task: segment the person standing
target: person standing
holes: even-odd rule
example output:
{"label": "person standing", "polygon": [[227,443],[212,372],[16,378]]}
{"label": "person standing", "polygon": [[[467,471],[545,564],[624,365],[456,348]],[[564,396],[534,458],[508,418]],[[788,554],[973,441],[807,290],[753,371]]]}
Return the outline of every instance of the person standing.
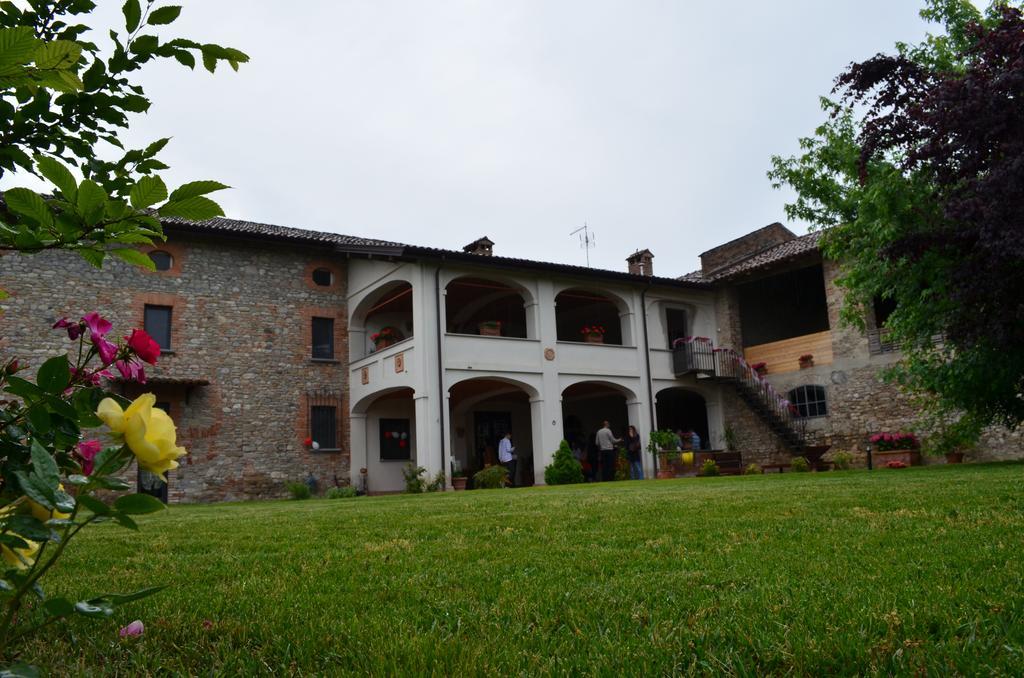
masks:
{"label": "person standing", "polygon": [[515,475],[517,463],[517,458],[515,454],[515,448],[512,444],[511,440],[512,436],[512,432],[506,432],[505,436],[499,442],[498,458],[500,463],[505,467],[508,472],[508,481],[511,486],[515,487]]}
{"label": "person standing", "polygon": [[615,437],[610,428],[609,422],[605,420],[595,436],[595,441],[600,452],[601,470],[602,480],[606,481],[610,481],[614,479],[615,472],[616,450],[615,446],[623,441]]}
{"label": "person standing", "polygon": [[625,439],[626,445],[627,459],[629,464],[630,476],[630,480],[644,480],[641,455],[642,447],[641,439],[638,432],[634,426],[630,425]]}

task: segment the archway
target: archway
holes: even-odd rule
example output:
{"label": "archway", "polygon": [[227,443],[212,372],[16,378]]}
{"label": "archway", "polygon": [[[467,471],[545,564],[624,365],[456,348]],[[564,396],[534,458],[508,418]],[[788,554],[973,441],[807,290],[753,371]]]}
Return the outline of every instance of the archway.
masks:
{"label": "archway", "polygon": [[706,401],[702,395],[693,391],[677,387],[660,390],[656,397],[656,414],[658,428],[662,430],[667,429],[674,431],[693,431],[699,435],[702,449],[711,449],[714,445],[709,439],[709,430]]}
{"label": "archway", "polygon": [[[406,339],[412,338],[414,329],[413,304],[413,290],[411,284],[405,281],[392,281],[382,286],[359,303],[352,315],[350,341],[350,355],[353,360],[358,359]],[[360,329],[364,332],[364,339],[358,339]]]}
{"label": "archway", "polygon": [[[361,420],[364,426],[366,462],[368,490],[374,493],[402,491],[404,487],[403,467],[409,463],[417,464],[416,420],[413,389],[408,388],[397,388],[362,399],[353,409],[353,415],[362,414],[363,418],[353,416],[353,427]],[[358,469],[353,469],[353,480],[357,477]]]}
{"label": "archway", "polygon": [[562,391],[562,408],[563,436],[573,449],[579,451],[587,480],[614,477],[614,469],[603,468],[596,444],[595,436],[603,421],[608,421],[613,434],[618,438],[624,438],[628,426],[638,422],[629,422],[627,404],[632,398],[623,388],[602,382],[590,381],[573,384]]}
{"label": "archway", "polygon": [[533,438],[533,425],[530,400],[536,397],[536,391],[525,384],[497,378],[481,377],[460,381],[449,389],[451,440],[450,448],[453,466],[470,477],[484,467],[498,463],[498,448],[500,440],[507,432],[511,432],[517,460],[513,485],[528,486],[535,484]]}
{"label": "archway", "polygon": [[556,297],[556,329],[558,341],[586,342],[584,329],[596,326],[603,330],[603,344],[622,345],[626,343],[620,315],[626,311],[622,302],[607,294],[586,289],[572,288],[560,292]]}
{"label": "archway", "polygon": [[445,289],[446,331],[450,333],[527,338],[528,326],[524,296],[521,290],[507,284],[490,279],[463,277],[451,281]]}

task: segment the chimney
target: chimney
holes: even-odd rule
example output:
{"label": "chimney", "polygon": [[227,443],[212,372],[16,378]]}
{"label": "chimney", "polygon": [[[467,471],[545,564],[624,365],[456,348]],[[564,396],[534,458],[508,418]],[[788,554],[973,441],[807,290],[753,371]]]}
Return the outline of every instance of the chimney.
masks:
{"label": "chimney", "polygon": [[467,253],[483,256],[492,256],[492,249],[494,244],[488,237],[484,236],[464,246],[463,251]]}
{"label": "chimney", "polygon": [[628,264],[628,273],[636,275],[653,276],[653,255],[647,248],[636,252],[628,257],[626,260]]}

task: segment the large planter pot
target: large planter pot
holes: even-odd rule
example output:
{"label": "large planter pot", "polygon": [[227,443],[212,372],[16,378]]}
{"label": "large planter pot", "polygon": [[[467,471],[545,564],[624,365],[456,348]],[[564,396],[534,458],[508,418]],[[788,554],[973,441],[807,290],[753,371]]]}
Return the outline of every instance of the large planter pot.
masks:
{"label": "large planter pot", "polygon": [[814,367],[814,360],[809,360],[807,361],[800,361],[799,364],[800,369],[809,369]]}
{"label": "large planter pot", "polygon": [[604,344],[604,335],[595,333],[591,334],[584,335],[584,341],[587,343],[600,344]]}
{"label": "large planter pot", "polygon": [[480,336],[502,336],[501,329],[501,322],[492,322],[490,323],[480,323],[478,326],[478,331]]}
{"label": "large planter pot", "polygon": [[964,452],[950,452],[945,455],[947,464],[962,464],[964,457]]}
{"label": "large planter pot", "polygon": [[458,491],[465,490],[467,485],[468,478],[464,476],[462,477],[452,477],[452,484],[453,490]]}
{"label": "large planter pot", "polygon": [[380,339],[375,342],[375,350],[379,351],[388,347],[397,342],[393,339],[388,338],[386,339]]}
{"label": "large planter pot", "polygon": [[657,479],[671,479],[676,477],[675,461],[673,458],[674,454],[670,453],[662,452],[658,454],[658,460]]}
{"label": "large planter pot", "polygon": [[920,451],[915,449],[904,449],[902,450],[896,450],[876,451],[873,453],[874,461],[874,466],[881,468],[892,461],[900,461],[909,466],[920,465]]}

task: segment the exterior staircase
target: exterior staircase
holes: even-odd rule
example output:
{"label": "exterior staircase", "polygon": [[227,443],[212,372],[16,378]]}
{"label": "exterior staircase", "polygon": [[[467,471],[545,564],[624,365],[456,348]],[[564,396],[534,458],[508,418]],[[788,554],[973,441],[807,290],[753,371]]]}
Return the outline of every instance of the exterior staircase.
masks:
{"label": "exterior staircase", "polygon": [[676,341],[673,350],[673,367],[677,377],[694,374],[699,378],[714,379],[731,385],[737,394],[747,405],[795,455],[806,447],[805,423],[798,415],[797,408],[773,388],[770,383],[748,365],[742,355],[731,349],[715,348],[710,339],[702,337],[690,337]]}

